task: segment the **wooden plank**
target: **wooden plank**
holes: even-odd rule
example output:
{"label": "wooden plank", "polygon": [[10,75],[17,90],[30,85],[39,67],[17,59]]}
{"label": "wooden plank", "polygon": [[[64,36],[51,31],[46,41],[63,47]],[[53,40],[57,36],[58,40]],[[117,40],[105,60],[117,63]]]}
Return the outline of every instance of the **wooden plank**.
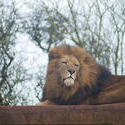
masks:
{"label": "wooden plank", "polygon": [[0,106],[0,125],[2,124],[6,125],[10,124],[14,125],[15,124],[36,124],[34,125],[41,124],[79,124],[97,124],[110,123],[110,125],[112,124],[121,125],[125,124],[125,103],[116,103],[118,104],[114,104],[96,105],[83,105],[65,106]]}

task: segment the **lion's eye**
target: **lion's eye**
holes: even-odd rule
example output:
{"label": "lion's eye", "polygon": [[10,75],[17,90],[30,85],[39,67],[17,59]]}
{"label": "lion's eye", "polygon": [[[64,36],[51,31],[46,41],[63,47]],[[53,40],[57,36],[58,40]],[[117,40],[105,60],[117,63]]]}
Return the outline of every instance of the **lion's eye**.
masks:
{"label": "lion's eye", "polygon": [[80,65],[77,64],[73,64],[77,67]]}
{"label": "lion's eye", "polygon": [[64,61],[61,63],[66,64],[69,62]]}

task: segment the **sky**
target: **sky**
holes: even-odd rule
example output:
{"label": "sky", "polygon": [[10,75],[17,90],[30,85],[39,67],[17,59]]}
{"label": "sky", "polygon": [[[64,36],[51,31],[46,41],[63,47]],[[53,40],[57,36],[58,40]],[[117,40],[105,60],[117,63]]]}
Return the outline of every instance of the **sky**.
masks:
{"label": "sky", "polygon": [[[17,42],[15,49],[16,49],[16,54],[17,62],[21,57],[23,61],[23,66],[27,69],[29,73],[34,73],[32,74],[38,73],[40,69],[38,68],[40,68],[45,72],[47,67],[48,59],[48,55],[42,52],[42,50],[36,46],[33,42],[29,40],[28,36],[24,34],[17,34],[17,38],[16,42]],[[29,95],[28,97],[29,103],[28,105],[33,105],[37,103],[38,101],[35,96],[35,92],[34,89],[35,85],[35,81],[33,79],[32,81],[26,82],[23,86],[23,91],[25,96],[27,96],[28,93]],[[29,89],[30,93],[28,92],[28,88],[31,88]],[[44,72],[44,77],[45,77],[46,72],[45,74]],[[42,87],[41,89],[41,94],[42,92]]]}
{"label": "sky", "polygon": [[[28,35],[20,33],[17,33],[17,37],[16,42],[17,43],[15,47],[16,53],[16,58],[17,62],[21,57],[23,61],[24,59],[23,65],[27,70],[28,68],[28,72],[31,73],[35,74],[35,73],[39,72],[40,68],[40,66],[44,73],[46,71],[48,60],[48,55],[45,53],[31,41]],[[33,105],[37,103],[38,101],[35,96],[35,92],[34,89],[35,85],[35,81],[32,81],[28,82],[23,85],[24,89],[23,88],[24,95],[25,95],[29,94],[28,101],[29,99],[29,104],[27,105]],[[21,15],[25,16],[26,14],[31,12],[33,10],[31,10],[27,7],[27,3],[30,2],[32,2],[32,0],[16,0],[17,4],[16,8],[17,7],[21,9],[20,10]],[[29,91],[31,92],[27,92],[29,87],[30,87]],[[42,89],[41,87],[41,91],[42,93]],[[19,103],[18,105],[20,105]],[[45,76],[45,73],[44,74]]]}

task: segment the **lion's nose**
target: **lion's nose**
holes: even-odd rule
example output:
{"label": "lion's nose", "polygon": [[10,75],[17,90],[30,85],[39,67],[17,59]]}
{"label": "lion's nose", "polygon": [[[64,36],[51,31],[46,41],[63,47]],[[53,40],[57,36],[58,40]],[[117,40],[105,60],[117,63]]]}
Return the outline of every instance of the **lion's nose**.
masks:
{"label": "lion's nose", "polygon": [[72,75],[75,71],[76,70],[70,69],[67,71]]}

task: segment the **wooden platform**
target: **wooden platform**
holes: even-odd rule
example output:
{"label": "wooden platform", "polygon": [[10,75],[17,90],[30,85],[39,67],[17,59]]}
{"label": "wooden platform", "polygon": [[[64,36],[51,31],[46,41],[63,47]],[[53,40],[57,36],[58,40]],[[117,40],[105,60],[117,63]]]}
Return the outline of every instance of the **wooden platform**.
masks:
{"label": "wooden platform", "polygon": [[12,125],[17,124],[36,124],[34,125],[41,124],[83,124],[87,125],[85,124],[108,125],[115,125],[113,124],[120,125],[125,125],[125,103],[118,103],[116,104],[95,105],[88,105],[70,106],[1,106],[0,109],[0,125],[6,125],[10,124]]}

